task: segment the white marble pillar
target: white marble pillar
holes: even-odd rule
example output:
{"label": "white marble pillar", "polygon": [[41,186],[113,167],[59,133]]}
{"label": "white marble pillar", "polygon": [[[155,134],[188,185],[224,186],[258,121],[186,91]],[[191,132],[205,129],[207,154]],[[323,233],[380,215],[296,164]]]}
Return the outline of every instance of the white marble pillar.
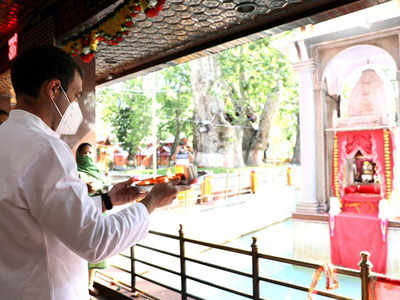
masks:
{"label": "white marble pillar", "polygon": [[317,194],[316,161],[317,155],[316,151],[317,147],[316,142],[316,114],[314,88],[314,78],[315,64],[313,60],[299,62],[294,64],[294,68],[298,75],[299,85],[299,99],[300,121],[300,141],[302,185],[302,193],[296,204],[296,213],[314,214],[318,213],[319,205],[317,199]]}

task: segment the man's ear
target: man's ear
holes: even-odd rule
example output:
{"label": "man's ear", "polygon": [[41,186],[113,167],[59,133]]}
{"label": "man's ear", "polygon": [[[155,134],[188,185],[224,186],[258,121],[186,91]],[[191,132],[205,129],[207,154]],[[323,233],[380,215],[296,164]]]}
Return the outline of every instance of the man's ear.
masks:
{"label": "man's ear", "polygon": [[56,99],[61,91],[61,89],[60,91],[61,83],[59,79],[52,79],[45,82],[44,87],[44,91],[46,95],[48,98],[53,100]]}

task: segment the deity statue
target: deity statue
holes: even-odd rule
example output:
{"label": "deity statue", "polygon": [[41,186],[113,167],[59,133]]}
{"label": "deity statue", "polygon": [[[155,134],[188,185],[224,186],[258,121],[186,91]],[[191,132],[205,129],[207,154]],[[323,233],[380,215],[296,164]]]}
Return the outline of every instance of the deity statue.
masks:
{"label": "deity statue", "polygon": [[372,159],[370,159],[362,155],[360,151],[358,151],[354,157],[353,164],[353,174],[354,178],[353,182],[362,183],[374,183],[377,175],[375,170],[376,166]]}

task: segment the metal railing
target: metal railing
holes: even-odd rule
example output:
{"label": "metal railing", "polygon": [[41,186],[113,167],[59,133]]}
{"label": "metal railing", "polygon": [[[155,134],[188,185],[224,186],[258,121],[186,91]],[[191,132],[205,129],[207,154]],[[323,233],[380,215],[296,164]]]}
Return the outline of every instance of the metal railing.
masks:
{"label": "metal railing", "polygon": [[218,174],[208,175],[206,179],[203,180],[208,182],[207,183],[211,192],[206,192],[208,189],[203,186],[205,182],[198,184],[193,184],[192,190],[180,193],[177,198],[177,205],[170,206],[165,209],[173,209],[177,206],[182,207],[190,207],[197,203],[204,203],[220,199],[225,199],[244,194],[252,193],[251,182],[251,171],[242,171],[233,173],[229,172]]}
{"label": "metal railing", "polygon": [[[305,292],[309,291],[308,287],[303,286],[284,281],[262,276],[259,273],[259,266],[260,260],[266,260],[308,268],[316,270],[322,267],[321,265],[302,261],[263,254],[258,252],[257,240],[253,236],[253,241],[251,247],[251,251],[185,238],[182,226],[181,224],[178,236],[154,231],[150,231],[150,235],[176,240],[179,244],[179,253],[174,253],[157,248],[141,244],[138,244],[130,249],[130,255],[120,254],[123,257],[130,260],[131,270],[112,265],[116,268],[131,275],[131,289],[133,293],[137,291],[150,296],[148,292],[139,290],[136,285],[136,279],[139,278],[180,294],[182,300],[190,299],[204,299],[199,296],[192,293],[188,292],[187,285],[188,280],[192,281],[249,299],[262,300],[260,293],[260,283],[265,282]],[[208,262],[203,261],[190,257],[185,254],[185,246],[189,244],[203,246],[212,249],[216,249],[242,255],[247,257],[251,257],[252,263],[252,272],[245,272]],[[188,262],[231,273],[252,280],[252,292],[251,294],[224,286],[188,274],[185,267]],[[362,252],[361,254],[360,271],[343,268],[336,268],[337,273],[354,277],[361,279],[361,288],[362,300],[368,300],[368,286],[371,266],[368,253]],[[135,247],[149,250],[179,259],[180,270],[176,271],[162,266],[157,265],[143,259],[138,258],[135,254]],[[140,263],[148,266],[180,277],[180,288],[173,287],[169,285],[150,278],[141,274],[136,271],[136,263]],[[333,293],[317,290],[313,290],[313,294],[335,299],[350,300],[350,298]]]}

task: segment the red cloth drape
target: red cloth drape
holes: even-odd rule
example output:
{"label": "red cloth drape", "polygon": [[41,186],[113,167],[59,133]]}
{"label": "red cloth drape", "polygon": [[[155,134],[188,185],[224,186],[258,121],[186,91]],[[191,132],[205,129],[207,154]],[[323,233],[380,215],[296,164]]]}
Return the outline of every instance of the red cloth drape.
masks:
{"label": "red cloth drape", "polygon": [[[377,129],[375,130],[349,131],[340,131],[336,132],[338,152],[338,172],[337,176],[339,187],[339,191],[340,195],[337,195],[335,189],[335,178],[336,176],[334,167],[333,165],[332,184],[333,194],[336,196],[341,198],[344,194],[344,164],[347,159],[352,159],[359,150],[366,158],[371,159],[376,163],[376,171],[380,176],[382,187],[381,185],[385,197],[387,196],[386,183],[387,185],[386,179],[384,139],[384,133],[386,129]],[[389,140],[390,148],[391,174],[393,174],[393,135],[392,131],[388,131],[390,135]],[[393,176],[392,178],[389,180],[393,180]]]}
{"label": "red cloth drape", "polygon": [[400,280],[396,280],[382,277],[372,278],[371,280],[369,288],[369,299],[372,300],[381,300],[400,299]]}
{"label": "red cloth drape", "polygon": [[382,220],[376,217],[359,215],[348,213],[342,213],[330,218],[329,223],[330,227],[331,257],[332,264],[349,268],[359,269],[358,264],[360,260],[360,252],[364,251],[368,251],[371,255],[370,259],[373,265],[372,271],[384,274],[386,273],[387,253],[387,235],[388,229],[386,220]]}
{"label": "red cloth drape", "polygon": [[344,212],[355,213],[365,215],[369,215],[378,216],[379,208],[379,201],[381,200],[381,196],[376,194],[364,193],[351,193],[345,194],[342,198],[342,211]]}

